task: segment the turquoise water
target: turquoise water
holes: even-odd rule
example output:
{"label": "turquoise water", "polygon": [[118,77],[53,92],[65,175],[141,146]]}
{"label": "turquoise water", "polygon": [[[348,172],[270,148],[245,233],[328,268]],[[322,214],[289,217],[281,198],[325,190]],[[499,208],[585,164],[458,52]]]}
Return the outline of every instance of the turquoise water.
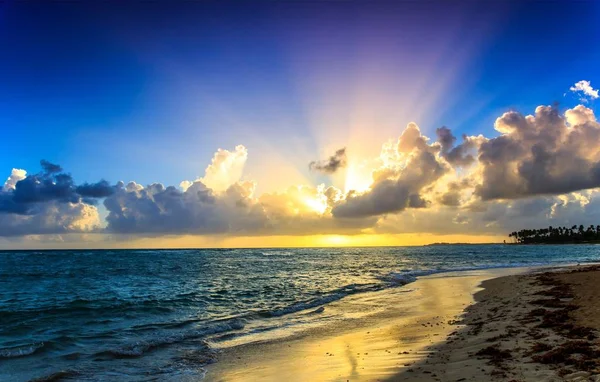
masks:
{"label": "turquoise water", "polygon": [[298,328],[324,320],[345,319],[321,314],[328,303],[339,300],[348,295],[401,287],[421,275],[446,271],[600,261],[600,245],[527,246],[494,245],[362,248],[280,249],[116,250],[82,251],[0,251],[0,381],[26,381],[33,378],[45,378],[60,371],[66,380],[177,380],[184,376],[201,377],[205,365],[215,360],[215,349],[232,340],[237,344],[253,341],[258,334]]}

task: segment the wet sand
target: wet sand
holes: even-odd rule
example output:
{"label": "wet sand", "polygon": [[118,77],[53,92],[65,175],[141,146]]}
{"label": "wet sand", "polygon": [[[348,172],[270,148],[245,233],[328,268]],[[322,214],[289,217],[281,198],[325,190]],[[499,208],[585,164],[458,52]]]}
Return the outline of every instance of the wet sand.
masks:
{"label": "wet sand", "polygon": [[[379,299],[389,307],[384,311],[338,323],[333,327],[327,326],[310,330],[300,335],[282,340],[244,345],[224,350],[219,356],[217,363],[209,366],[206,381],[371,381],[402,380],[405,371],[413,369],[435,351],[435,345],[443,342],[451,332],[462,329],[459,319],[465,308],[474,302],[473,294],[477,292],[482,281],[505,275],[525,272],[527,269],[499,269],[493,270],[445,274],[423,277],[415,282],[400,288],[370,294],[368,298],[375,300]],[[361,302],[366,296],[346,298],[338,303],[327,306],[324,310],[335,309],[339,310]],[[422,370],[420,380],[432,380],[432,376],[428,370]],[[410,371],[413,378],[418,374]]]}

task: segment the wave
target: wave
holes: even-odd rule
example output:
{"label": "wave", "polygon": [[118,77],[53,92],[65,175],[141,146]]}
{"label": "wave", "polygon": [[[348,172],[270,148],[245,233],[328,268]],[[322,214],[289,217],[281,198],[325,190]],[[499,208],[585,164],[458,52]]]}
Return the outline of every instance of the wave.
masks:
{"label": "wave", "polygon": [[[337,289],[322,297],[298,302],[284,307],[271,310],[241,314],[231,318],[209,324],[201,329],[182,331],[164,334],[157,334],[153,337],[140,340],[133,343],[127,344],[115,349],[111,349],[97,353],[97,356],[113,358],[135,358],[157,349],[190,340],[203,340],[203,346],[209,346],[204,340],[208,337],[221,334],[220,339],[236,336],[232,332],[239,331],[245,328],[245,323],[252,320],[278,317],[308,310],[307,314],[318,314],[324,311],[324,305],[336,301],[353,294],[371,291],[376,291],[385,288],[385,284],[351,284]],[[164,328],[174,328],[198,322],[195,320],[187,320],[177,323],[162,324]],[[135,328],[144,330],[154,327],[159,327],[159,324],[146,324]],[[268,331],[280,326],[265,326],[259,331]]]}
{"label": "wave", "polygon": [[325,296],[295,303],[285,307],[272,310],[262,311],[259,315],[266,317],[277,317],[319,307],[338,300],[353,294],[381,290],[386,286],[379,284],[350,284],[332,291]]}
{"label": "wave", "polygon": [[[288,306],[268,311],[263,311],[258,314],[263,317],[278,317],[306,310],[322,307],[327,304],[336,301],[353,294],[378,291],[386,288],[403,286],[414,282],[420,277],[435,274],[455,272],[471,271],[502,268],[528,266],[547,265],[544,263],[525,263],[521,264],[513,263],[508,264],[499,264],[475,267],[463,267],[440,269],[418,270],[409,270],[397,272],[391,272],[385,276],[378,278],[385,283],[379,284],[350,284],[332,291],[325,296],[305,301],[297,302]],[[319,313],[323,311],[318,309],[308,313]]]}
{"label": "wave", "polygon": [[491,269],[509,268],[530,267],[550,265],[550,263],[542,262],[528,262],[526,263],[501,263],[478,266],[435,269],[423,270],[409,270],[397,272],[392,272],[380,278],[380,280],[390,283],[393,286],[402,286],[416,281],[419,277],[437,274],[457,272],[475,271],[479,271]]}
{"label": "wave", "polygon": [[6,348],[0,348],[0,358],[11,358],[27,356],[32,354],[36,352],[40,348],[44,347],[44,342],[37,342],[39,343],[34,343],[12,347]]}
{"label": "wave", "polygon": [[[483,266],[461,267],[441,269],[415,270],[409,270],[397,272],[391,272],[385,276],[378,278],[383,282],[380,284],[350,284],[332,291],[326,295],[321,297],[294,303],[285,307],[262,311],[257,313],[260,318],[267,318],[279,317],[299,312],[307,311],[306,314],[311,315],[323,313],[327,304],[340,300],[350,295],[361,293],[378,291],[390,288],[399,287],[415,282],[420,277],[436,274],[503,268],[518,267],[526,267],[548,265],[547,263],[510,263],[506,264],[495,264]],[[234,334],[226,333],[219,337],[221,339],[226,339],[236,335]],[[260,331],[266,331],[277,328],[279,326],[268,326],[260,329]],[[239,318],[257,318],[253,315],[240,315]]]}
{"label": "wave", "polygon": [[[141,340],[117,348],[104,351],[97,353],[97,356],[107,356],[111,358],[132,358],[139,357],[150,351],[167,346],[189,340],[202,339],[210,335],[236,330],[240,330],[244,328],[244,323],[240,320],[234,320],[227,322],[217,322],[202,329],[178,332],[167,334],[158,334],[154,337]],[[202,341],[202,345],[208,347],[206,343]]]}

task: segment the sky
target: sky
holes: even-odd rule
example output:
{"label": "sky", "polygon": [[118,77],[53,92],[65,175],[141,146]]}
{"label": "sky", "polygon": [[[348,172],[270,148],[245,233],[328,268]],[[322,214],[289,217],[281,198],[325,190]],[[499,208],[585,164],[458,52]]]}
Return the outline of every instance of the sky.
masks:
{"label": "sky", "polygon": [[499,242],[514,230],[552,225],[597,224],[600,220],[600,149],[595,148],[600,132],[596,117],[600,84],[600,5],[595,1],[314,2],[1,2],[0,6],[0,126],[3,140],[0,168],[7,178],[0,191],[0,248],[206,247],[385,245],[415,245],[437,242]]}

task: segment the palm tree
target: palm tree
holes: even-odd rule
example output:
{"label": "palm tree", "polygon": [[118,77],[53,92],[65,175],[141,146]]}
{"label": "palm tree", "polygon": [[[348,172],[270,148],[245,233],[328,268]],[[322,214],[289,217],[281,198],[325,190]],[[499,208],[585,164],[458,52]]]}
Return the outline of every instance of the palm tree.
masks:
{"label": "palm tree", "polygon": [[588,242],[598,240],[600,240],[600,224],[598,225],[589,225],[587,228],[583,225],[573,225],[571,228],[567,227],[557,227],[549,226],[548,228],[532,229],[522,229],[519,231],[513,231],[508,236],[513,239],[513,243],[527,244],[544,243],[567,243]]}

